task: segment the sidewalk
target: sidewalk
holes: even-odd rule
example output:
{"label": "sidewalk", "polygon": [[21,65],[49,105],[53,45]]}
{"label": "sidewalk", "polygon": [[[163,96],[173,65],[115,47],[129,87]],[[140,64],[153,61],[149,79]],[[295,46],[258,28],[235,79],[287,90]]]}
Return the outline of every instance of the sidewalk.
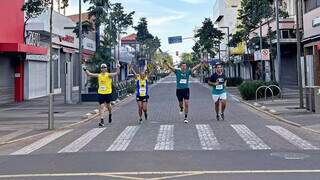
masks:
{"label": "sidewalk", "polygon": [[[279,120],[284,120],[288,121],[288,123],[314,131],[320,133],[320,114],[316,114],[312,112],[310,112],[305,109],[299,109],[299,99],[297,98],[290,98],[286,99],[275,99],[273,102],[271,99],[266,101],[262,100],[257,102],[261,105],[259,106],[255,106],[255,100],[248,101],[244,101],[250,105],[258,110],[259,110],[274,116],[275,117]],[[230,87],[232,88],[228,88],[228,92],[233,95],[240,99],[241,99],[240,93],[238,89],[239,88]],[[265,109],[260,106],[265,106],[266,109]],[[272,114],[271,112],[267,110],[272,110]]]}
{"label": "sidewalk", "polygon": [[[20,103],[14,103],[0,106],[0,144],[22,138],[46,132],[48,132],[48,97],[43,97]],[[97,108],[97,102],[84,102],[81,104],[75,104],[78,100],[78,94],[74,92],[73,96],[73,100],[74,104],[65,104],[63,95],[54,95],[54,125],[55,129],[57,129],[71,125],[82,121],[86,121],[91,119],[95,115],[88,116],[87,113],[92,112]]]}

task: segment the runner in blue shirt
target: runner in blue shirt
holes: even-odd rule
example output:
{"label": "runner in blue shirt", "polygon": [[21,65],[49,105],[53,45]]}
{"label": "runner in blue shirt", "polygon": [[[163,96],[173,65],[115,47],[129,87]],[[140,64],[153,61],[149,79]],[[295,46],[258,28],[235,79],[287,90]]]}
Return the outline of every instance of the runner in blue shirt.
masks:
{"label": "runner in blue shirt", "polygon": [[212,85],[212,95],[215,105],[216,116],[218,121],[221,119],[222,120],[224,120],[224,113],[226,106],[227,94],[225,90],[227,82],[225,74],[223,72],[223,68],[221,64],[218,64],[214,67],[216,67],[216,72],[211,76],[209,81],[208,83],[211,87]]}

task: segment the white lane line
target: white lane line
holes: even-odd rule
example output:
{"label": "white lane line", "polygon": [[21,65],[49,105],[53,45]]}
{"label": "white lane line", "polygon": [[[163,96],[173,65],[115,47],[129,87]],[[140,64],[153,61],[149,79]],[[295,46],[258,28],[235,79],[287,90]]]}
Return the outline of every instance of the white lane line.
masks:
{"label": "white lane line", "polygon": [[48,144],[62,136],[72,131],[72,129],[68,130],[65,130],[56,132],[45,137],[19,150],[15,152],[11,153],[11,155],[23,155],[28,154],[34,151],[39,149],[44,146]]}
{"label": "white lane line", "polygon": [[78,151],[86,145],[92,140],[105,130],[107,128],[94,128],[83,135],[79,138],[74,141],[70,144],[59,151],[58,153],[76,152]]}
{"label": "white lane line", "polygon": [[196,127],[201,144],[203,150],[217,150],[221,149],[220,145],[215,136],[211,127],[207,124],[197,124]]}
{"label": "white lane line", "polygon": [[129,145],[135,135],[139,129],[141,127],[137,126],[128,126],[117,138],[113,143],[106,151],[125,151],[126,149]]}
{"label": "white lane line", "polygon": [[0,138],[0,142],[5,142],[15,138],[19,136],[27,133],[32,131],[32,129],[26,129],[24,130],[16,130],[16,131],[9,134],[5,135]]}
{"label": "white lane line", "polygon": [[256,150],[264,150],[271,149],[268,145],[263,142],[262,139],[261,139],[247,127],[246,126],[242,124],[237,124],[239,125],[231,125],[233,128],[246,143],[247,144],[248,144],[251,149]]}
{"label": "white lane line", "polygon": [[272,125],[268,126],[267,127],[279,135],[292,144],[304,150],[319,150],[319,148],[312,145],[307,141],[294,134],[288,130],[282,127],[278,126],[270,126]]}
{"label": "white lane line", "polygon": [[161,125],[158,133],[157,142],[155,146],[154,150],[173,150],[174,148],[174,137],[173,133],[174,129],[174,125]]}

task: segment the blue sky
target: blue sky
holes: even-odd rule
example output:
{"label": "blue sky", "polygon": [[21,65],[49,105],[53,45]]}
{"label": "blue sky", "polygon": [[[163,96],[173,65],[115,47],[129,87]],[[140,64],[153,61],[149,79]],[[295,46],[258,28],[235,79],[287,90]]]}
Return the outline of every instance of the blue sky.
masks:
{"label": "blue sky", "polygon": [[[182,35],[184,37],[188,37],[193,36],[194,31],[195,27],[200,27],[204,18],[208,17],[212,18],[213,14],[213,6],[216,0],[117,0],[113,0],[110,2],[121,2],[127,11],[135,11],[134,23],[137,24],[138,20],[142,17],[146,17],[148,21],[149,25],[149,30],[153,35],[158,36],[161,40],[162,47],[161,48],[162,50],[167,51],[171,54],[175,54],[176,51],[183,52],[190,52],[194,42],[193,40],[186,40],[181,44],[169,45],[166,39],[170,36]],[[71,0],[70,5],[68,9],[68,14],[74,14],[78,12],[77,8],[78,6],[78,0]],[[84,5],[83,9],[87,11],[88,5]],[[131,29],[128,29],[128,34],[135,31]]]}

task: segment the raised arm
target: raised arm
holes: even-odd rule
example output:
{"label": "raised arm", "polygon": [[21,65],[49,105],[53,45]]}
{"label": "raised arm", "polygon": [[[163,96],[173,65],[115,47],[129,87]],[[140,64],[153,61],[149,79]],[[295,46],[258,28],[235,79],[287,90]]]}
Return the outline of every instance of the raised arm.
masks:
{"label": "raised arm", "polygon": [[164,62],[164,63],[172,72],[176,72],[176,69],[172,66],[169,64],[167,63],[169,62]]}
{"label": "raised arm", "polygon": [[114,77],[120,74],[120,64],[117,64],[117,68],[115,73],[109,73],[110,78],[111,77]]}
{"label": "raised arm", "polygon": [[133,69],[131,63],[129,66],[129,72],[131,70],[132,73],[136,76],[137,76],[137,74],[135,70]]}
{"label": "raised arm", "polygon": [[199,68],[202,66],[203,62],[200,63],[191,69],[192,74]]}
{"label": "raised arm", "polygon": [[83,67],[83,69],[85,72],[87,76],[92,77],[97,77],[100,75],[96,73],[91,73],[89,70],[88,71],[86,67]]}

